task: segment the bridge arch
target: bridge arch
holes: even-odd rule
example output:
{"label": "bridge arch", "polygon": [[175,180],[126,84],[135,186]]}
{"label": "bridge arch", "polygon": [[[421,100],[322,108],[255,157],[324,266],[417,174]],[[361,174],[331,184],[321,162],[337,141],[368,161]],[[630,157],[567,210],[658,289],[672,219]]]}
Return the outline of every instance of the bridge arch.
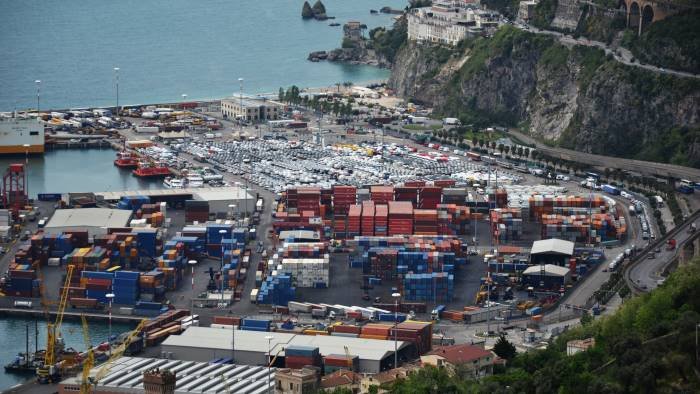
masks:
{"label": "bridge arch", "polygon": [[628,17],[628,27],[633,28],[638,28],[640,24],[640,18],[641,12],[640,7],[638,3],[633,1],[629,6]]}
{"label": "bridge arch", "polygon": [[654,10],[651,5],[647,5],[643,7],[641,15],[641,22],[640,31],[642,31],[648,28],[654,19],[655,13],[654,14]]}

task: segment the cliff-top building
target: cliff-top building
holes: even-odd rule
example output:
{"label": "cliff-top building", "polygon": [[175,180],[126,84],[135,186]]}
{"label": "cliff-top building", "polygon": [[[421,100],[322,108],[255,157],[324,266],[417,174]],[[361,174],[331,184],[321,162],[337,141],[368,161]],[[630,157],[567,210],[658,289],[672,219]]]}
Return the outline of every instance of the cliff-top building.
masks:
{"label": "cliff-top building", "polygon": [[413,9],[407,16],[408,24],[408,37],[411,41],[436,43],[454,46],[460,41],[470,36],[474,36],[488,34],[499,26],[500,15],[496,12],[481,9],[479,0],[443,0],[434,2],[432,6]]}

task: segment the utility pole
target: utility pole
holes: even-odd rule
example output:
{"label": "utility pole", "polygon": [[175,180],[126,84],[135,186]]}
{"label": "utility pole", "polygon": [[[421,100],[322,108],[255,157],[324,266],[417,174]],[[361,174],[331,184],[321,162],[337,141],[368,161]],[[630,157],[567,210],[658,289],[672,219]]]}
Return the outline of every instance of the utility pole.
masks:
{"label": "utility pole", "polygon": [[39,118],[40,108],[40,92],[41,80],[35,80],[36,87],[37,107],[37,118]]}
{"label": "utility pole", "polygon": [[116,102],[115,115],[119,117],[119,72],[120,68],[118,67],[114,67],[116,86]]}

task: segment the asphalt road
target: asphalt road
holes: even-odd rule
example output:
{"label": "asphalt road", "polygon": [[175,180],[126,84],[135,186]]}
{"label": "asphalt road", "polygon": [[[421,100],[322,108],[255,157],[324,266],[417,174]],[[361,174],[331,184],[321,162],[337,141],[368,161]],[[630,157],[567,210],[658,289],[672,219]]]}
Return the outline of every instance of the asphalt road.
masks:
{"label": "asphalt road", "polygon": [[538,150],[550,156],[570,161],[574,161],[598,167],[605,162],[605,167],[612,168],[618,168],[648,175],[663,176],[661,177],[672,176],[676,178],[695,179],[700,179],[700,169],[668,164],[621,158],[612,157],[588,153],[580,152],[568,149],[547,146],[531,137],[515,130],[510,130],[509,133],[526,144],[534,144]]}
{"label": "asphalt road", "polygon": [[696,220],[687,222],[680,226],[680,230],[675,237],[678,247],[668,250],[665,245],[660,246],[658,254],[655,252],[654,258],[646,258],[640,261],[631,268],[628,274],[631,281],[644,291],[650,291],[659,286],[659,281],[663,279],[662,273],[668,264],[671,263],[674,257],[678,252],[681,245],[693,235],[689,230],[691,223],[700,224],[700,220]]}
{"label": "asphalt road", "polygon": [[572,36],[555,31],[539,29],[530,25],[515,22],[514,26],[522,30],[528,31],[539,34],[546,34],[557,38],[563,44],[568,46],[575,45],[580,45],[590,47],[595,47],[604,50],[605,53],[613,56],[615,60],[625,65],[639,68],[658,73],[688,78],[700,78],[700,75],[681,71],[667,69],[648,64],[639,63],[637,60],[633,61],[635,58],[631,52],[625,48],[613,48],[602,42],[598,41],[590,40],[584,37],[575,38]]}

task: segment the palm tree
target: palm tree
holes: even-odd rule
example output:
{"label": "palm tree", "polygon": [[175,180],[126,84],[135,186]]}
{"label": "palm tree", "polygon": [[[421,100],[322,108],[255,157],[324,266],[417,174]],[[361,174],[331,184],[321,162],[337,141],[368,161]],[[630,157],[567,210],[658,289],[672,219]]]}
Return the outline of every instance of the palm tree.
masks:
{"label": "palm tree", "polygon": [[476,147],[478,143],[478,138],[474,135],[471,140],[473,148],[474,147]]}
{"label": "palm tree", "polygon": [[529,158],[530,156],[530,149],[529,147],[525,147],[524,150],[524,154],[526,158]]}
{"label": "palm tree", "polygon": [[483,139],[479,139],[478,143],[481,148],[483,148],[485,144],[485,141]]}
{"label": "palm tree", "polygon": [[499,144],[498,147],[498,149],[501,154],[502,155],[504,151],[505,147],[504,144]]}
{"label": "palm tree", "polygon": [[507,155],[508,155],[511,149],[511,147],[509,146],[505,146],[504,148],[506,156]]}

